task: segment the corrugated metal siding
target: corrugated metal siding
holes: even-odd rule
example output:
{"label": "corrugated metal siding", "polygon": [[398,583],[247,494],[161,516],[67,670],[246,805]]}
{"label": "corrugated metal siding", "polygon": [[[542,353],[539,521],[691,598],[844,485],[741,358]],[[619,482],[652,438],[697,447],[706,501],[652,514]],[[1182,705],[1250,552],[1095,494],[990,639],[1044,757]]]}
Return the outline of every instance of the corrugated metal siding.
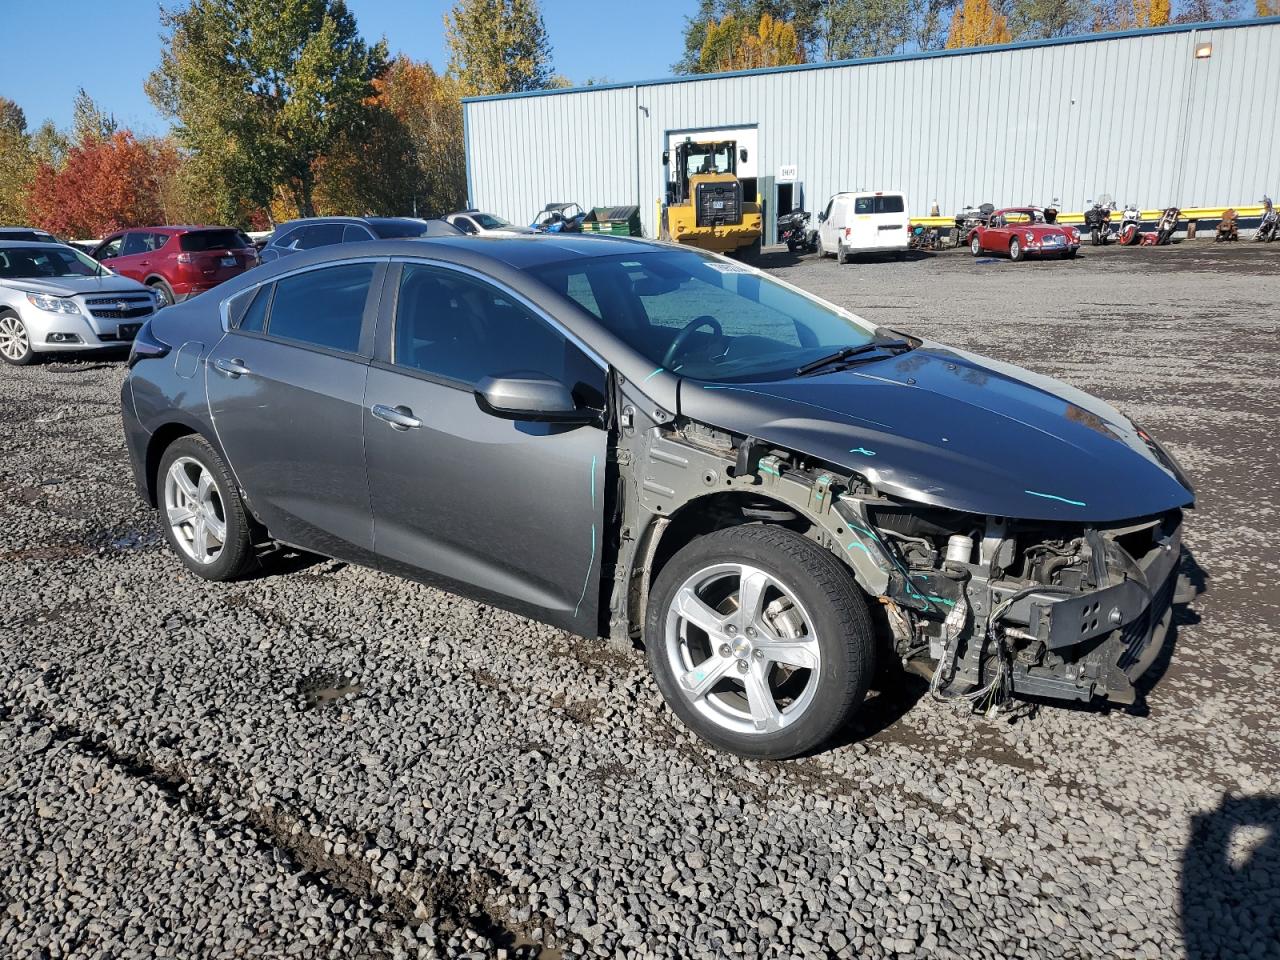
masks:
{"label": "corrugated metal siding", "polygon": [[[1166,32],[939,57],[897,60],[516,98],[469,101],[465,104],[473,203],[517,222],[528,222],[547,201],[571,200],[589,206],[639,203],[646,234],[654,235],[655,202],[665,192],[661,153],[667,131],[756,124],[761,177],[773,177],[781,164],[798,164],[806,209],[817,212],[833,192],[860,188],[905,190],[913,215],[925,215],[936,198],[944,215],[975,202],[1046,204],[1057,196],[1066,210],[1079,210],[1101,194],[1146,208],[1250,203],[1279,190],[1280,167],[1274,159],[1276,105],[1280,100],[1280,22]],[[1213,43],[1210,59],[1193,59],[1196,44]]]}

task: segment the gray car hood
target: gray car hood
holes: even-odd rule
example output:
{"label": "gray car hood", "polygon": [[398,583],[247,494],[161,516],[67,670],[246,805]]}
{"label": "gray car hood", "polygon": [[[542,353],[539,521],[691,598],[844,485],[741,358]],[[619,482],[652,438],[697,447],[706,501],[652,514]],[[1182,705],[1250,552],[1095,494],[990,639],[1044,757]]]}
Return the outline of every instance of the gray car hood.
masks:
{"label": "gray car hood", "polygon": [[1188,481],[1166,452],[1114,408],[1063,383],[1006,364],[927,342],[913,351],[839,371],[769,382],[716,384],[685,380],[680,385],[680,413],[713,425],[813,456],[863,475],[882,492],[911,501],[973,513],[1039,520],[1117,521],[1147,516],[1191,504],[1195,498]]}
{"label": "gray car hood", "polygon": [[146,286],[129,278],[111,274],[105,274],[100,277],[64,277],[44,279],[30,278],[0,280],[0,286],[18,291],[62,297],[68,297],[80,294],[138,293],[149,291]]}

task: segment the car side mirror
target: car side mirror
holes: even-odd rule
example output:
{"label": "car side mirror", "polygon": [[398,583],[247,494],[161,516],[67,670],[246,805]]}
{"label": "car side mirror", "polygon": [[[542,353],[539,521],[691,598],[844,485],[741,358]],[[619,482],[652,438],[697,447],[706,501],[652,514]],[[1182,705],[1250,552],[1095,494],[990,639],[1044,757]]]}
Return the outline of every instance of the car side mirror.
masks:
{"label": "car side mirror", "polygon": [[514,373],[495,377],[484,377],[477,384],[475,391],[476,401],[481,410],[497,418],[519,421],[574,424],[585,424],[597,421],[598,415],[595,411],[579,407],[568,388],[558,381],[537,373]]}
{"label": "car side mirror", "polygon": [[669,151],[663,150],[661,157],[663,166],[669,165],[670,158],[669,155]]}

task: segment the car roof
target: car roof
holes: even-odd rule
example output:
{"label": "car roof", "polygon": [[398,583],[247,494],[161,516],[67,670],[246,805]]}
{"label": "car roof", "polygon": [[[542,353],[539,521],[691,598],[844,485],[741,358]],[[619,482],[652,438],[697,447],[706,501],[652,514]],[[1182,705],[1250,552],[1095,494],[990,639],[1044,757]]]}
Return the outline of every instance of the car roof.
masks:
{"label": "car roof", "polygon": [[302,266],[377,256],[421,257],[435,259],[483,270],[486,263],[521,270],[553,263],[666,249],[670,246],[632,238],[588,235],[540,234],[497,236],[473,236],[460,233],[455,236],[381,239],[329,245],[299,252],[288,258],[257,268],[253,274],[263,276],[266,270],[279,264],[279,272],[287,272]]}
{"label": "car roof", "polygon": [[1015,206],[1013,207],[1001,208],[995,211],[996,214],[1005,213],[1027,213],[1041,211],[1042,208],[1031,206]]}

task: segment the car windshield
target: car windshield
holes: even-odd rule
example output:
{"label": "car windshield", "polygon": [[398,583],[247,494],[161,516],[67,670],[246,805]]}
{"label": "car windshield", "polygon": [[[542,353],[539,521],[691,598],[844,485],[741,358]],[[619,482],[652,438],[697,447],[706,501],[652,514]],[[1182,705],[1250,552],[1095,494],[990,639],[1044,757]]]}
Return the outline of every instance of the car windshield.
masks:
{"label": "car windshield", "polygon": [[432,237],[456,235],[460,232],[458,228],[441,220],[421,220],[409,218],[391,218],[387,219],[370,219],[368,224],[380,238],[387,239],[410,238],[426,236]]}
{"label": "car windshield", "polygon": [[252,247],[252,242],[239,231],[231,229],[191,231],[180,236],[180,250],[188,252],[199,252],[215,250]]}
{"label": "car windshield", "polygon": [[1043,224],[1046,222],[1042,212],[1037,209],[1025,209],[1021,210],[1009,210],[1004,212],[1005,221],[1012,224],[1025,224],[1029,223],[1038,224]]}
{"label": "car windshield", "polygon": [[560,262],[532,268],[529,272],[555,291],[577,302],[655,366],[696,379],[719,382],[778,379],[793,376],[799,367],[846,347],[857,347],[876,341],[875,328],[845,311],[804,294],[749,267],[693,251],[662,251]]}
{"label": "car windshield", "polygon": [[50,247],[0,247],[0,279],[42,279],[100,275],[104,271],[98,263],[82,253],[65,246]]}
{"label": "car windshield", "polygon": [[492,230],[507,227],[511,225],[508,221],[493,215],[481,213],[472,215],[472,218],[484,228]]}

